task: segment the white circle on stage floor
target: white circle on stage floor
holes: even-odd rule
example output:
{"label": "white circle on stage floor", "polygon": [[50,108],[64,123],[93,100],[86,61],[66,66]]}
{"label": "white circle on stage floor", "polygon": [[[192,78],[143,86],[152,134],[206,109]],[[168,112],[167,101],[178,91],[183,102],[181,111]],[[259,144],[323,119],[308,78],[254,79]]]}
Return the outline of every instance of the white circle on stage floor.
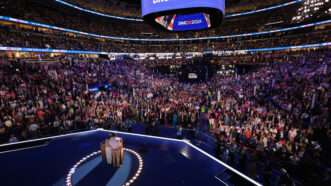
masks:
{"label": "white circle on stage floor", "polygon": [[[97,155],[101,154],[101,153],[100,149],[99,151],[96,151],[90,154],[85,156],[78,161],[69,171],[66,177],[66,186],[73,186],[72,181],[72,177],[75,173],[78,167],[82,165],[82,164],[86,162],[93,157],[97,156]],[[140,154],[133,150],[132,149],[124,148],[124,151],[134,155],[138,160],[138,168],[134,175],[125,183],[121,186],[129,186],[133,184],[137,179],[140,175],[142,171],[143,167],[143,160]]]}

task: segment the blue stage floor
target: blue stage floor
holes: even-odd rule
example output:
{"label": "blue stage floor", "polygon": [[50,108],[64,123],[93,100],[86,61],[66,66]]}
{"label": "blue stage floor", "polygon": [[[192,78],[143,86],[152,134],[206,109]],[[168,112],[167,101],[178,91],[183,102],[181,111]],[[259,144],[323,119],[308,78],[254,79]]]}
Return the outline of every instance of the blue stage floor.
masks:
{"label": "blue stage floor", "polygon": [[[137,186],[212,186],[235,185],[255,185],[238,175],[204,153],[196,147],[185,142],[168,139],[163,139],[127,134],[117,134],[124,138],[125,147],[133,150],[139,153],[143,159],[144,165],[141,174],[132,185]],[[0,162],[1,166],[0,173],[2,186],[52,186],[65,185],[65,180],[68,172],[81,158],[95,151],[99,151],[100,142],[109,136],[109,131],[97,130],[95,131],[86,132],[50,139],[47,143],[33,148],[4,152],[0,152]],[[83,169],[75,173],[80,175],[75,185],[88,185],[92,186],[109,185],[111,180],[115,183],[113,177],[119,169],[112,168],[102,162],[100,156],[92,159]],[[126,176],[129,177],[137,170],[138,162],[134,157],[130,157],[126,163],[130,169]]]}

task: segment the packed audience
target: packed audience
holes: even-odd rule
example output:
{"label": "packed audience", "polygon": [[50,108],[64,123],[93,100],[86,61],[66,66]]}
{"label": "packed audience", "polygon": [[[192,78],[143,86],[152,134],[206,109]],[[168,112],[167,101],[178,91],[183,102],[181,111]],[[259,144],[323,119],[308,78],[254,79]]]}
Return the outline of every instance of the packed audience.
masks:
{"label": "packed audience", "polygon": [[331,52],[327,51],[312,51],[304,55],[288,56],[287,61],[270,63],[253,72],[234,76],[215,75],[210,81],[191,84],[181,82],[176,77],[155,73],[147,63],[127,60],[112,62],[105,59],[83,59],[68,57],[59,58],[57,63],[31,64],[20,61],[0,61],[0,143],[6,143],[79,130],[85,130],[101,127],[130,131],[134,123],[144,123],[146,132],[157,135],[157,128],[161,126],[178,128],[179,137],[183,128],[194,130],[198,133],[209,133],[217,141],[216,156],[266,184],[273,184],[272,172],[276,169],[291,179],[281,179],[276,183],[291,182],[296,178],[299,182],[324,184],[330,182],[330,163],[329,158],[331,133],[330,124],[331,120],[330,111],[330,74]]}
{"label": "packed audience", "polygon": [[[290,52],[234,55],[224,56],[214,63],[227,64],[248,63],[257,67],[246,73],[227,76],[216,74],[209,80],[191,84],[179,80],[176,76],[159,73],[155,68],[163,66],[188,64],[188,60],[181,59],[171,60],[135,61],[128,59],[117,60],[82,58],[70,56],[53,57],[54,63],[29,63],[24,60],[8,60],[0,58],[0,143],[9,143],[70,132],[94,129],[100,127],[131,131],[133,126],[138,123],[144,126],[147,134],[158,135],[160,127],[177,129],[177,137],[182,138],[184,128],[195,132],[196,142],[205,142],[201,134],[215,142],[215,156],[247,174],[265,185],[331,185],[331,162],[329,158],[331,150],[331,68],[331,49]],[[330,31],[327,26],[312,29],[308,28],[276,34],[246,37],[194,43],[157,43],[121,42],[86,37],[4,22],[0,23],[0,46],[49,48],[119,52],[199,52],[214,50],[234,50],[252,48],[274,47],[329,42]],[[143,23],[133,23],[121,22],[84,14],[61,6],[49,0],[41,2],[16,0],[0,2],[0,10],[3,15],[45,23],[99,34],[123,36],[160,38],[169,36],[168,32],[155,32],[154,28]],[[296,13],[297,5],[265,13],[267,16],[256,15],[226,20],[222,27],[197,33],[187,32],[170,36],[178,38],[235,34],[260,31],[286,27],[292,25],[291,18]],[[260,1],[255,7],[263,6],[265,2]],[[12,11],[18,4],[21,9]],[[78,0],[70,0],[79,4]],[[250,0],[242,1],[249,4]],[[86,4],[91,1],[83,0]]]}
{"label": "packed audience", "polygon": [[[5,26],[0,26],[0,46],[13,47],[42,48],[77,50],[87,50],[113,52],[194,52],[215,51],[248,49],[255,48],[265,48],[287,46],[291,46],[322,43],[330,41],[329,35],[331,34],[330,30],[326,28],[321,30],[311,31],[304,29],[299,33],[294,31],[275,34],[227,39],[214,40],[198,42],[188,42],[183,45],[182,42],[159,42],[161,43],[153,42],[147,45],[142,42],[122,42],[114,40],[105,40],[75,35],[70,35],[60,32],[51,31],[45,32],[45,30],[35,28],[33,29],[26,29],[17,25]],[[29,41],[25,39],[29,37]]]}

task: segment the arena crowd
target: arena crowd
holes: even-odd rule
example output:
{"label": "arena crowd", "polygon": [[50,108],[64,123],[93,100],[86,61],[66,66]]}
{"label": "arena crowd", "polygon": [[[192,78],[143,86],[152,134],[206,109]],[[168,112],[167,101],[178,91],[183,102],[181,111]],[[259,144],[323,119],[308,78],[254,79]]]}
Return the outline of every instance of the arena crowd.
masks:
{"label": "arena crowd", "polygon": [[303,56],[288,57],[286,61],[272,63],[264,66],[255,71],[241,75],[231,76],[216,75],[209,81],[192,84],[181,82],[175,77],[157,73],[149,68],[147,63],[128,60],[111,62],[106,59],[90,59],[66,57],[60,58],[57,63],[33,64],[18,60],[9,62],[5,60],[0,62],[0,143],[6,143],[19,141],[80,130],[86,130],[100,127],[131,131],[133,124],[142,123],[146,128],[146,132],[157,136],[159,127],[177,128],[179,138],[183,129],[189,129],[198,132],[207,133],[213,137],[217,144],[215,151],[216,156],[257,179],[270,184],[274,169],[281,170],[280,174],[290,175],[308,183],[328,183],[330,179],[329,163],[331,131],[330,127],[331,117],[330,67],[331,59],[331,51],[325,51],[312,51]]}

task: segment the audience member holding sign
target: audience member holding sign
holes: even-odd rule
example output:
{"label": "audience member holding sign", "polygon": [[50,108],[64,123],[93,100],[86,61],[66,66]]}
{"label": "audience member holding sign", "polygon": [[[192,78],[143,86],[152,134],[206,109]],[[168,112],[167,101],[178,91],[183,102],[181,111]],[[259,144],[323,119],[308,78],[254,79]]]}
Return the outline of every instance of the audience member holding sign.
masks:
{"label": "audience member holding sign", "polygon": [[113,166],[116,167],[120,167],[123,161],[124,157],[124,153],[123,142],[122,138],[118,137],[114,134],[112,134],[110,138],[106,139],[101,145],[101,150],[103,158],[108,164]]}

